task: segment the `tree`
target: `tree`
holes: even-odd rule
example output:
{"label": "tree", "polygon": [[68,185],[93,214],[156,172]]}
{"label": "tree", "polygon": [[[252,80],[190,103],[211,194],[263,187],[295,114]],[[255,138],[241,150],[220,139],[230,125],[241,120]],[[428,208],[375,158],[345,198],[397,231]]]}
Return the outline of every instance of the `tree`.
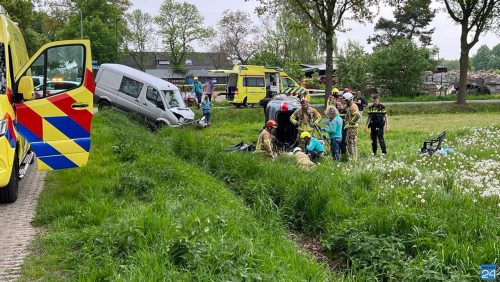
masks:
{"label": "tree", "polygon": [[466,104],[466,89],[469,64],[469,53],[478,41],[481,34],[486,30],[491,29],[496,30],[500,29],[498,23],[498,19],[500,16],[500,0],[476,0],[472,1],[456,0],[444,0],[446,9],[450,17],[461,26],[460,47],[460,67],[459,90],[457,101],[458,104]]}
{"label": "tree", "polygon": [[122,19],[131,4],[129,0],[112,0],[108,1],[94,0],[47,0],[46,3],[49,8],[50,14],[64,22],[64,25],[57,30],[55,36],[58,40],[81,39],[80,28],[81,21],[79,11],[81,11],[83,19],[83,37],[89,39],[91,43],[93,58],[101,63],[113,62],[117,61],[120,54],[119,50],[126,32],[125,21]]}
{"label": "tree", "polygon": [[266,33],[264,37],[264,49],[273,53],[284,62],[287,61],[302,63],[314,63],[317,59],[318,44],[316,39],[314,36],[314,30],[307,21],[294,17],[291,17],[282,10],[274,22],[269,20],[263,24],[266,29]]}
{"label": "tree", "polygon": [[394,14],[394,21],[381,17],[375,26],[375,31],[379,33],[374,35],[368,39],[368,43],[375,43],[379,46],[386,46],[390,44],[394,41],[401,38],[406,38],[411,40],[418,39],[424,47],[431,44],[431,37],[435,29],[426,29],[435,16],[435,10],[430,8],[432,0],[408,0],[401,4],[396,4],[396,8]]}
{"label": "tree", "polygon": [[384,89],[388,90],[388,95],[393,96],[413,96],[418,93],[419,87],[422,83],[422,78],[424,71],[432,67],[430,59],[432,53],[426,48],[417,46],[411,41],[407,39],[399,39],[389,46],[377,48],[370,57],[369,63],[373,81],[375,85]]}
{"label": "tree", "polygon": [[493,69],[500,70],[500,44],[497,44],[492,50],[493,58],[494,56],[491,68]]}
{"label": "tree", "polygon": [[351,13],[352,17],[360,21],[364,19],[371,18],[372,15],[369,9],[369,7],[378,1],[372,0],[258,0],[262,4],[257,10],[260,14],[271,11],[274,12],[278,9],[283,9],[292,15],[307,19],[311,26],[320,32],[324,39],[326,55],[326,79],[325,106],[328,96],[332,94],[333,84],[333,57],[335,45],[334,36],[335,38],[335,32],[341,28],[346,13]]}
{"label": "tree", "polygon": [[128,18],[127,23],[128,29],[127,40],[125,40],[125,51],[131,56],[138,67],[143,71],[145,70],[146,56],[147,52],[156,49],[155,38],[156,32],[154,28],[154,20],[152,16],[147,13],[137,9],[131,13],[126,17]]}
{"label": "tree", "polygon": [[368,82],[369,64],[368,62],[369,56],[360,44],[355,42],[349,41],[346,46],[346,48],[341,50],[337,62],[337,69],[336,71],[338,83],[342,89],[346,87],[361,91],[362,93],[366,93]]}
{"label": "tree", "polygon": [[493,64],[495,57],[491,50],[489,49],[487,45],[482,45],[478,50],[477,52],[471,59],[472,66],[474,67],[474,70],[487,70],[493,67]]}
{"label": "tree", "polygon": [[211,49],[216,52],[222,52],[227,54],[233,62],[237,61],[241,64],[247,64],[249,59],[257,52],[259,45],[255,39],[258,29],[253,23],[248,13],[239,10],[233,11],[229,10],[225,10],[222,17],[218,23],[218,37],[215,41],[218,43],[212,44]]}
{"label": "tree", "polygon": [[193,51],[192,42],[213,36],[213,31],[209,28],[204,28],[204,19],[195,5],[184,2],[179,3],[172,0],[165,0],[160,8],[160,15],[156,17],[156,21],[159,26],[159,32],[163,38],[163,42],[169,55],[169,60],[175,72],[186,73],[185,61],[187,54]]}

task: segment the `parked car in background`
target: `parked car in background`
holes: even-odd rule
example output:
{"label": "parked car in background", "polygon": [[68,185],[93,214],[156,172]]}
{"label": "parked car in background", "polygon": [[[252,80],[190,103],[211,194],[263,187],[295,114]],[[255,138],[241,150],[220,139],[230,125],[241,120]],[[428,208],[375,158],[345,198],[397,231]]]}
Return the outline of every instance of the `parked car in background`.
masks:
{"label": "parked car in background", "polygon": [[148,122],[157,126],[167,125],[170,126],[179,126],[194,121],[194,113],[185,104],[178,87],[166,81],[138,70],[123,65],[115,64],[102,64],[96,76],[96,82],[95,99],[100,110],[107,106],[112,106],[128,112],[136,112]]}
{"label": "parked car in background", "polygon": [[[45,92],[47,97],[50,96],[64,92],[69,89],[71,89],[77,87],[81,84],[81,82],[71,81],[49,81],[48,83],[47,81]],[[39,98],[43,96],[43,85],[38,85],[40,86],[35,87],[35,98]]]}

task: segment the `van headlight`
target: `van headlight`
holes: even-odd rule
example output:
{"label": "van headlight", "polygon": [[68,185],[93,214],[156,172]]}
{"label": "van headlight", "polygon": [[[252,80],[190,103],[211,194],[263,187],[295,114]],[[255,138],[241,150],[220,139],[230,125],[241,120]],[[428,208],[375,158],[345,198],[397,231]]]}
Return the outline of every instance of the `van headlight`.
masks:
{"label": "van headlight", "polygon": [[4,136],[6,133],[8,129],[8,120],[6,119],[0,121],[0,137]]}

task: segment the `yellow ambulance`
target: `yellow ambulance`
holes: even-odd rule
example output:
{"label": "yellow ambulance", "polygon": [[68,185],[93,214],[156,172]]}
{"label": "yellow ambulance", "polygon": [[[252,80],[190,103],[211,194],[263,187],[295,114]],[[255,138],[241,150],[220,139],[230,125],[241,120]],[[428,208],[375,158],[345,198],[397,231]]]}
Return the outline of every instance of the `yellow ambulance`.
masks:
{"label": "yellow ambulance", "polygon": [[237,106],[245,106],[257,104],[263,99],[267,97],[273,97],[279,94],[286,94],[291,96],[308,97],[309,93],[306,89],[302,87],[284,72],[277,68],[252,65],[235,65],[232,70],[213,70],[210,72],[219,73],[228,73],[228,78],[227,87],[225,95],[230,102]]}
{"label": "yellow ambulance", "polygon": [[[53,170],[83,166],[87,163],[90,147],[91,122],[93,114],[93,93],[95,86],[92,73],[90,41],[86,40],[76,40],[55,42],[46,44],[29,59],[23,36],[16,23],[11,20],[4,8],[0,5],[0,203],[12,203],[18,198],[18,183],[25,175],[36,154],[39,170]],[[67,86],[56,89],[49,88],[50,83],[59,79],[70,82]]]}

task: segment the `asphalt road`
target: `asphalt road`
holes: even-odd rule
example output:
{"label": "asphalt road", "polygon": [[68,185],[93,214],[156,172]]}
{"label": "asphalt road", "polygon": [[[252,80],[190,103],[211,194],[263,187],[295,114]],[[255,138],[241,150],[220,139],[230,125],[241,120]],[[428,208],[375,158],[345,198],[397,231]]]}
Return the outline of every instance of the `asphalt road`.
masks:
{"label": "asphalt road", "polygon": [[0,204],[0,281],[17,281],[21,274],[21,268],[24,260],[28,252],[28,247],[30,243],[36,236],[37,230],[31,223],[34,217],[38,197],[44,186],[44,181],[45,173],[37,171],[36,159],[35,162],[30,166],[26,175],[19,183],[19,193],[18,200],[12,204]]}

